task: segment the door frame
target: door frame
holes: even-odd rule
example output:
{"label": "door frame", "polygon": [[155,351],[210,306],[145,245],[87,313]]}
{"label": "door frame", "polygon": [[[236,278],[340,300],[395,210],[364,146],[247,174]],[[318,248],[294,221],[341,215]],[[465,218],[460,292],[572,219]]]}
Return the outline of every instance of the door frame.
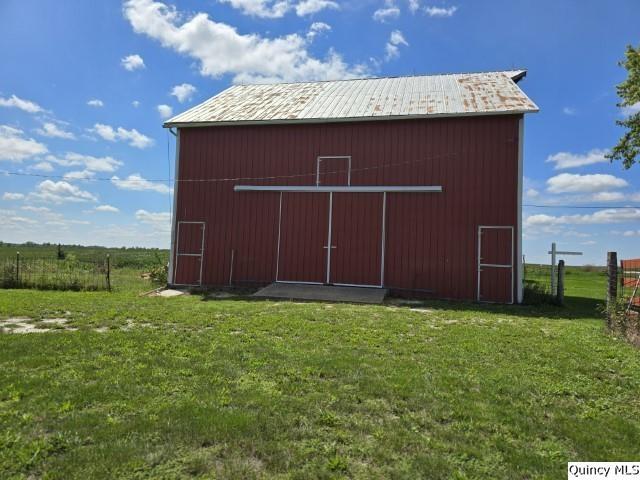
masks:
{"label": "door frame", "polygon": [[[198,283],[194,284],[187,284],[173,283],[173,285],[180,286],[202,286],[202,274],[204,253],[205,237],[206,222],[202,221],[177,221],[176,244],[175,270],[174,275],[177,275],[178,269],[179,257],[181,256],[200,257],[200,266]],[[201,224],[202,226],[201,250],[199,254],[193,253],[180,253],[179,245],[180,237],[180,224]]]}
{"label": "door frame", "polygon": [[[478,240],[477,263],[477,301],[484,303],[499,303],[494,301],[481,300],[481,275],[482,267],[493,268],[509,268],[511,271],[510,294],[511,299],[510,304],[514,304],[514,226],[478,225]],[[481,253],[482,237],[482,229],[498,229],[509,230],[511,235],[511,264],[488,264],[482,263]]]}
{"label": "door frame", "polygon": [[281,230],[283,191],[280,191],[278,222],[278,236],[276,258],[276,283],[293,283],[317,285],[324,285],[345,286],[371,288],[384,288],[384,282],[385,247],[386,237],[386,214],[387,192],[382,192],[382,205],[381,212],[382,216],[381,239],[381,255],[380,284],[351,284],[347,283],[331,282],[331,251],[337,247],[332,245],[333,213],[333,191],[327,192],[329,203],[328,215],[327,242],[323,247],[327,252],[326,257],[325,278],[325,282],[309,282],[286,280],[280,280],[279,277]]}
{"label": "door frame", "polygon": [[[387,191],[382,192],[382,203],[381,212],[382,216],[381,229],[381,235],[380,278],[380,284],[355,284],[334,282],[330,282],[330,254],[327,263],[327,284],[331,285],[340,286],[371,288],[384,288],[384,277],[385,255],[386,229],[386,211]],[[331,212],[329,217],[331,222]],[[328,244],[331,245],[331,239]],[[335,246],[331,248],[336,248]]]}

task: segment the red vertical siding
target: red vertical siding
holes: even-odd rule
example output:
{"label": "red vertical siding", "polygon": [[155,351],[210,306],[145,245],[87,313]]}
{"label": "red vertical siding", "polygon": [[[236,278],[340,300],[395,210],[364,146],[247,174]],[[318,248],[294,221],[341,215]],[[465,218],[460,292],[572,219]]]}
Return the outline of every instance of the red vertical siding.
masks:
{"label": "red vertical siding", "polygon": [[[237,184],[290,185],[315,185],[317,156],[351,155],[351,185],[441,185],[444,193],[387,193],[385,268],[384,284],[389,288],[430,291],[435,297],[475,299],[477,294],[477,232],[480,225],[512,226],[517,239],[518,115],[397,121],[192,128],[181,129],[180,154],[180,180],[177,192],[177,220],[206,221],[205,255],[203,261],[203,283],[213,285],[228,284],[231,267],[231,251],[234,255],[233,279],[238,282],[268,283],[275,280],[277,263],[279,192],[233,192],[233,186]],[[287,202],[288,216],[301,215],[306,223],[326,214],[319,206],[305,215],[307,201]],[[357,278],[356,268],[334,258],[336,273],[342,268],[345,277]],[[294,241],[289,248],[301,250],[294,255],[306,255],[307,243]],[[353,229],[367,228],[356,215],[349,227]],[[379,255],[374,243],[365,245],[369,256]],[[319,276],[315,271],[309,272],[309,278]],[[373,278],[375,272],[365,274]]]}

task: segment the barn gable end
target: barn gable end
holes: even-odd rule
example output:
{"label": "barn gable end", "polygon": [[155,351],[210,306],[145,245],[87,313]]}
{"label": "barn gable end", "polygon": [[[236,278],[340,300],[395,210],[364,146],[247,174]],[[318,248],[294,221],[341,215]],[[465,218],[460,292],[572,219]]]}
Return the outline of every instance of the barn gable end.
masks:
{"label": "barn gable end", "polygon": [[[511,78],[522,76],[523,71],[454,76],[448,79],[425,77],[324,82],[316,84],[290,84],[293,96],[306,95],[303,107],[298,107],[296,119],[280,117],[292,114],[286,85],[258,86],[260,101],[247,94],[243,100],[230,89],[166,123],[178,130],[177,161],[170,280],[171,284],[233,285],[264,284],[281,281],[384,287],[405,294],[511,303],[520,300],[522,142],[523,114],[538,110]],[[266,107],[269,88],[280,102],[273,112]],[[374,119],[375,103],[384,97],[389,104],[379,103],[384,114]],[[389,85],[397,87],[392,101],[383,92]],[[332,107],[318,105],[334,98],[327,91],[339,96]],[[449,84],[453,80],[462,86],[457,97]],[[227,113],[216,101],[223,97]],[[402,84],[408,92],[399,99]],[[476,104],[470,105],[471,91]]]}

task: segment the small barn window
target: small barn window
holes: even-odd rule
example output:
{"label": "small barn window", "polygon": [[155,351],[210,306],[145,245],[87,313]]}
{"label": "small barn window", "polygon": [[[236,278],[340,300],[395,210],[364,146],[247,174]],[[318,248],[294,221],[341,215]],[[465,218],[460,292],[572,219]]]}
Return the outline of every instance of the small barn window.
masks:
{"label": "small barn window", "polygon": [[317,158],[316,179],[316,186],[349,186],[351,181],[351,156],[320,156]]}

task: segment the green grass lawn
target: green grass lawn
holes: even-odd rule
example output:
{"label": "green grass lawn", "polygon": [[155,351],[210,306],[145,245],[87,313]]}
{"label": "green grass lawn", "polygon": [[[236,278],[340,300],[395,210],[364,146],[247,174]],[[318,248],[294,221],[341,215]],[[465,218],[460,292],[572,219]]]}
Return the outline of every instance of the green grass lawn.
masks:
{"label": "green grass lawn", "polygon": [[153,288],[132,270],[122,271],[114,292],[0,291],[0,317],[65,318],[78,330],[49,333],[0,335],[0,478],[399,478],[564,478],[567,461],[640,459],[640,351],[606,333],[596,310],[607,278],[583,272],[567,275],[568,306],[504,307],[430,301],[416,308],[390,304],[379,306],[261,301],[238,298],[209,300],[197,295],[173,298],[139,297],[138,293]]}

